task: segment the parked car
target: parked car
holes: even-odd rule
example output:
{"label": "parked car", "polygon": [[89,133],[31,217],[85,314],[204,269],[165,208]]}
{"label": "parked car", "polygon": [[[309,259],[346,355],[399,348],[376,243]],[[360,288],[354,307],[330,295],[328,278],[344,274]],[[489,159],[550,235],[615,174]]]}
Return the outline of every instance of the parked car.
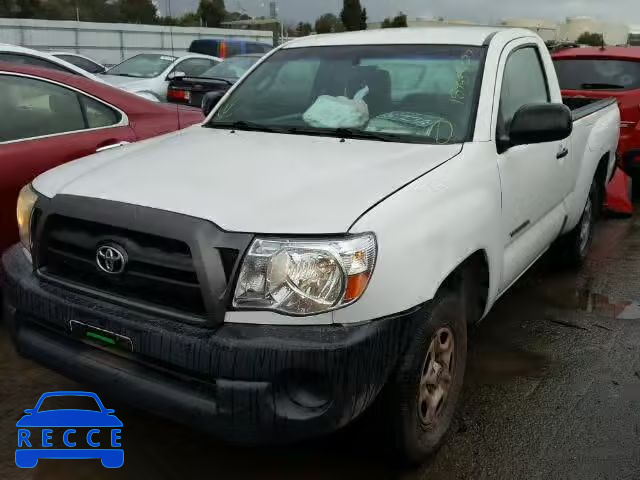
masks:
{"label": "parked car", "polygon": [[72,74],[81,76],[104,84],[104,81],[86,70],[79,67],[69,62],[62,58],[57,57],[50,53],[43,52],[18,46],[0,43],[0,62],[16,63],[16,64],[47,68]]}
{"label": "parked car", "polygon": [[0,112],[7,121],[0,122],[0,252],[18,239],[18,232],[14,214],[15,200],[21,187],[44,171],[72,160],[100,151],[118,148],[124,143],[137,141],[177,130],[201,121],[203,117],[200,111],[191,108],[156,104],[118,89],[77,76],[53,70],[5,63],[0,65]]}
{"label": "parked car", "polygon": [[[575,48],[559,51],[553,55],[554,62],[563,96],[576,98],[578,102],[581,97],[602,98],[614,97],[618,102],[621,113],[621,122],[620,143],[618,149],[621,161],[620,165],[625,172],[631,174],[640,173],[640,47],[608,47],[604,48]],[[628,181],[622,180],[611,185],[617,190],[609,192],[610,197],[624,197],[628,191]],[[609,204],[618,206],[614,211],[628,214],[632,213],[632,206],[629,198],[621,204],[612,200]]]}
{"label": "parked car", "polygon": [[238,55],[249,54],[265,54],[274,48],[270,45],[258,42],[239,40],[207,39],[200,39],[192,41],[188,50],[190,53],[197,53],[217,57],[224,59]]}
{"label": "parked car", "polygon": [[241,55],[230,58],[206,71],[197,76],[178,76],[171,80],[168,87],[167,100],[170,102],[190,105],[196,107],[201,108],[203,99],[206,94],[210,92],[217,92],[220,99],[227,91],[234,84],[256,63],[263,57],[263,54],[250,54],[248,55]]}
{"label": "parked car", "polygon": [[134,56],[111,68],[105,74],[99,75],[102,79],[111,84],[130,92],[142,95],[151,100],[158,101],[164,101],[167,96],[167,88],[170,80],[177,76],[196,76],[220,63],[222,59],[210,56],[195,54],[188,54],[181,57],[176,57],[171,55],[147,53]]}
{"label": "parked car", "polygon": [[106,72],[106,67],[99,63],[85,56],[76,53],[60,51],[61,52],[48,52],[52,55],[56,57],[66,61],[92,74],[100,74]]}
{"label": "parked car", "polygon": [[[380,440],[392,444],[406,461],[419,462],[443,444],[464,382],[468,326],[483,318],[502,294],[556,241],[564,259],[579,265],[589,252],[597,204],[614,165],[620,114],[614,100],[601,100],[571,111],[563,103],[553,64],[542,40],[529,30],[471,27],[442,27],[425,34],[425,29],[380,30],[305,37],[286,43],[237,83],[217,106],[203,126],[104,154],[43,174],[23,190],[18,202],[22,242],[4,254],[1,264],[8,286],[4,306],[20,352],[68,375],[171,418],[186,421],[235,443],[284,442],[322,434],[344,427],[380,400],[376,421],[390,428]],[[65,323],[78,318],[95,327],[131,338],[122,356],[73,340]]]}

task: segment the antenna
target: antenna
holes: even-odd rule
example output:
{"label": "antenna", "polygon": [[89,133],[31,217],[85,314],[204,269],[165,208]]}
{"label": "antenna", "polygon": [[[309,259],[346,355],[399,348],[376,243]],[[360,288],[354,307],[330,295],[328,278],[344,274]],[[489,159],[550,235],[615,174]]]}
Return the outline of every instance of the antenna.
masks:
{"label": "antenna", "polygon": [[236,2],[237,6],[241,13],[246,14],[247,14],[247,10],[245,9],[239,0],[237,1]]}
{"label": "antenna", "polygon": [[[169,26],[171,50],[172,57],[173,56],[175,56],[174,49],[173,28],[172,20]],[[171,6],[171,0],[167,0],[167,12],[170,19],[173,20]]]}

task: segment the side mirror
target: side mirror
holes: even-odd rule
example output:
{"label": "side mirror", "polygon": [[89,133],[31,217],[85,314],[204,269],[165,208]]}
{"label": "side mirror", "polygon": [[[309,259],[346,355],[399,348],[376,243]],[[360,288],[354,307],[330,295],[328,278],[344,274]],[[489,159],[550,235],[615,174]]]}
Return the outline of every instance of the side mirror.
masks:
{"label": "side mirror", "polygon": [[35,410],[33,409],[25,409],[24,412],[25,414],[29,414],[29,415],[34,413]]}
{"label": "side mirror", "polygon": [[115,410],[113,409],[105,409],[104,412],[106,414],[111,414],[115,413]]}
{"label": "side mirror", "polygon": [[186,77],[186,73],[181,71],[172,71],[167,75],[166,79],[170,81],[170,80],[179,79]]}
{"label": "side mirror", "polygon": [[201,107],[204,115],[206,117],[220,101],[227,91],[215,91],[213,92],[208,92],[203,98]]}
{"label": "side mirror", "polygon": [[525,105],[516,112],[510,124],[505,138],[499,139],[504,151],[511,147],[520,145],[544,143],[563,140],[570,136],[573,126],[573,122],[570,109],[562,104],[542,103]]}

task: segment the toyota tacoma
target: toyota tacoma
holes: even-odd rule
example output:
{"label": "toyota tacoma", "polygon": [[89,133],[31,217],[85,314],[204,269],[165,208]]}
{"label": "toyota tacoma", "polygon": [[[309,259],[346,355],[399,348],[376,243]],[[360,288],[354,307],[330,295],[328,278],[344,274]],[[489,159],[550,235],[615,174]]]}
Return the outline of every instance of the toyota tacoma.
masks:
{"label": "toyota tacoma", "polygon": [[4,305],[12,337],[21,354],[161,415],[191,423],[235,444],[287,442],[336,431],[377,404],[390,433],[384,437],[409,462],[420,462],[440,446],[451,423],[463,383],[467,352],[467,328],[485,317],[498,298],[555,243],[565,261],[579,265],[587,255],[604,188],[613,171],[621,115],[614,100],[602,99],[571,109],[564,105],[552,61],[541,38],[528,30],[463,27],[387,30],[314,36],[290,41],[262,59],[220,100],[202,125],[69,163],[40,176],[22,190],[17,205],[21,242],[3,255]]}

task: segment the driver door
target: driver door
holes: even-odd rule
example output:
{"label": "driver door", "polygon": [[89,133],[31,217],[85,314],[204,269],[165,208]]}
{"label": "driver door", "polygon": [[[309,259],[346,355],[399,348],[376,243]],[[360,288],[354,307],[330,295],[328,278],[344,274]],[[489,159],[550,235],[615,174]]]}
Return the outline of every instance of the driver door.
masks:
{"label": "driver door", "polygon": [[513,43],[501,60],[502,79],[499,91],[499,109],[496,121],[496,144],[498,152],[498,166],[501,179],[504,253],[502,288],[506,288],[539,257],[560,232],[565,218],[564,199],[567,193],[563,180],[563,165],[568,155],[568,139],[531,145],[522,145],[509,148],[501,147],[500,138],[508,134],[509,124],[515,113],[524,105],[535,103],[560,102],[562,99],[553,99],[548,88],[549,83],[538,44],[527,38]]}

